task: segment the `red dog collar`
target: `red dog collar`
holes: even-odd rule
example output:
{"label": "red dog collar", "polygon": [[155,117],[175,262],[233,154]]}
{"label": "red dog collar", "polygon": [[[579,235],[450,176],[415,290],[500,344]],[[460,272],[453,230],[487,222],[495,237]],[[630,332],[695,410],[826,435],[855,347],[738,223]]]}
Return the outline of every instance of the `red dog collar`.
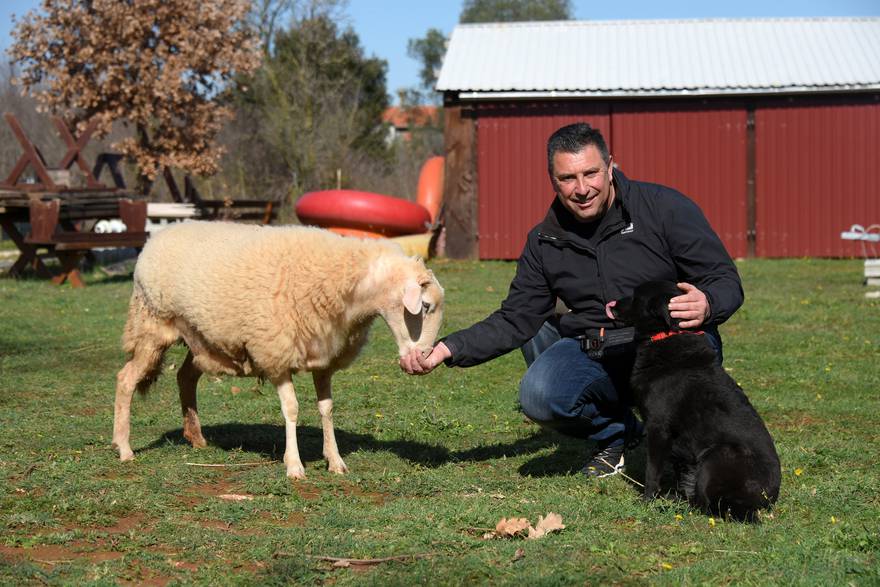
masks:
{"label": "red dog collar", "polygon": [[703,335],[705,331],[672,331],[668,332],[662,332],[654,335],[650,337],[651,342],[656,342],[672,336],[683,334],[690,334]]}

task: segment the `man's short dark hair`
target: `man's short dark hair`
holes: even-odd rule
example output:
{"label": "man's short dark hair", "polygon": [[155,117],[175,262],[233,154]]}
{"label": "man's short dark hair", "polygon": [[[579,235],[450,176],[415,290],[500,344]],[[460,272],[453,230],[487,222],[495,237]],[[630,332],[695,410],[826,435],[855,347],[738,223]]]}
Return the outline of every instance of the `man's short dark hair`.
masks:
{"label": "man's short dark hair", "polygon": [[553,181],[553,159],[556,153],[560,152],[569,153],[578,153],[591,144],[596,147],[606,165],[610,164],[610,155],[605,141],[601,133],[587,123],[582,122],[561,127],[552,134],[548,140],[547,146],[548,172]]}

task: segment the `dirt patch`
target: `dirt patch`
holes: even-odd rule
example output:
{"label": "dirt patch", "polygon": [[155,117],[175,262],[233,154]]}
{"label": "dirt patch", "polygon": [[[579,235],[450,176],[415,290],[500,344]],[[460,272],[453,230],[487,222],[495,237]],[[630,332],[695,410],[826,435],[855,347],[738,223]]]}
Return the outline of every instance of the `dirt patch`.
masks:
{"label": "dirt patch", "polygon": [[220,495],[236,493],[231,482],[225,480],[221,480],[214,483],[204,483],[191,486],[184,490],[183,495],[179,501],[184,505],[190,507],[196,506],[204,501],[208,498],[215,497]]}
{"label": "dirt patch", "polygon": [[338,486],[344,495],[351,495],[365,498],[375,505],[384,505],[387,501],[391,499],[391,495],[377,492],[370,492],[365,490],[359,486],[351,483],[343,483]]}
{"label": "dirt patch", "polygon": [[306,500],[317,500],[320,496],[320,491],[312,485],[306,482],[299,481],[294,484],[295,489],[300,497]]}
{"label": "dirt patch", "polygon": [[123,557],[125,553],[102,550],[94,550],[84,551],[79,548],[93,548],[93,545],[79,542],[69,545],[58,545],[38,546],[29,548],[23,547],[12,547],[0,546],[0,557],[15,560],[25,559],[39,564],[46,567],[52,567],[59,564],[80,560],[87,560],[92,563],[97,563],[109,560],[115,560]]}
{"label": "dirt patch", "polygon": [[197,572],[201,568],[199,564],[195,563],[188,562],[182,561],[170,561],[170,564],[176,568],[181,569],[192,572]]}
{"label": "dirt patch", "polygon": [[771,427],[789,432],[790,431],[797,431],[825,425],[825,422],[814,417],[804,412],[792,412],[780,416],[772,420]]}
{"label": "dirt patch", "polygon": [[117,522],[113,526],[93,528],[94,531],[105,532],[112,534],[128,533],[129,531],[143,527],[144,515],[140,514],[132,514],[134,515],[127,516],[117,519]]}

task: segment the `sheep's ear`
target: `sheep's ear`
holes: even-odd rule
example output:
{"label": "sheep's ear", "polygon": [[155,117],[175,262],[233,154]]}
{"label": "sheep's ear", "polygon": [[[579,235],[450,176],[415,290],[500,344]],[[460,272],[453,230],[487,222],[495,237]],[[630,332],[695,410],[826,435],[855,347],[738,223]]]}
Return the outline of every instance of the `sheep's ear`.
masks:
{"label": "sheep's ear", "polygon": [[404,305],[408,312],[412,314],[417,315],[421,313],[422,305],[422,289],[415,280],[414,280],[407,283],[404,291],[403,300]]}

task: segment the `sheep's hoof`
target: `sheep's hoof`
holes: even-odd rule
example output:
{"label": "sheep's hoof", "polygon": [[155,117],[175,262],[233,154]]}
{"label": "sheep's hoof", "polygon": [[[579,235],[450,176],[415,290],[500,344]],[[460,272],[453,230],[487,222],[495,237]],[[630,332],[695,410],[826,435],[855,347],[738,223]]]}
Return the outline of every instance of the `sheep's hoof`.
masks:
{"label": "sheep's hoof", "polygon": [[344,474],[348,472],[348,468],[341,459],[335,463],[328,463],[328,471],[333,473],[340,474]]}
{"label": "sheep's hoof", "polygon": [[207,445],[205,438],[200,434],[196,436],[185,432],[184,436],[191,444],[193,448],[205,448]]}
{"label": "sheep's hoof", "polygon": [[303,466],[299,464],[287,468],[287,477],[291,479],[301,480],[306,478],[305,472]]}
{"label": "sheep's hoof", "polygon": [[134,455],[131,449],[119,450],[120,461],[125,462],[130,461],[134,459]]}

